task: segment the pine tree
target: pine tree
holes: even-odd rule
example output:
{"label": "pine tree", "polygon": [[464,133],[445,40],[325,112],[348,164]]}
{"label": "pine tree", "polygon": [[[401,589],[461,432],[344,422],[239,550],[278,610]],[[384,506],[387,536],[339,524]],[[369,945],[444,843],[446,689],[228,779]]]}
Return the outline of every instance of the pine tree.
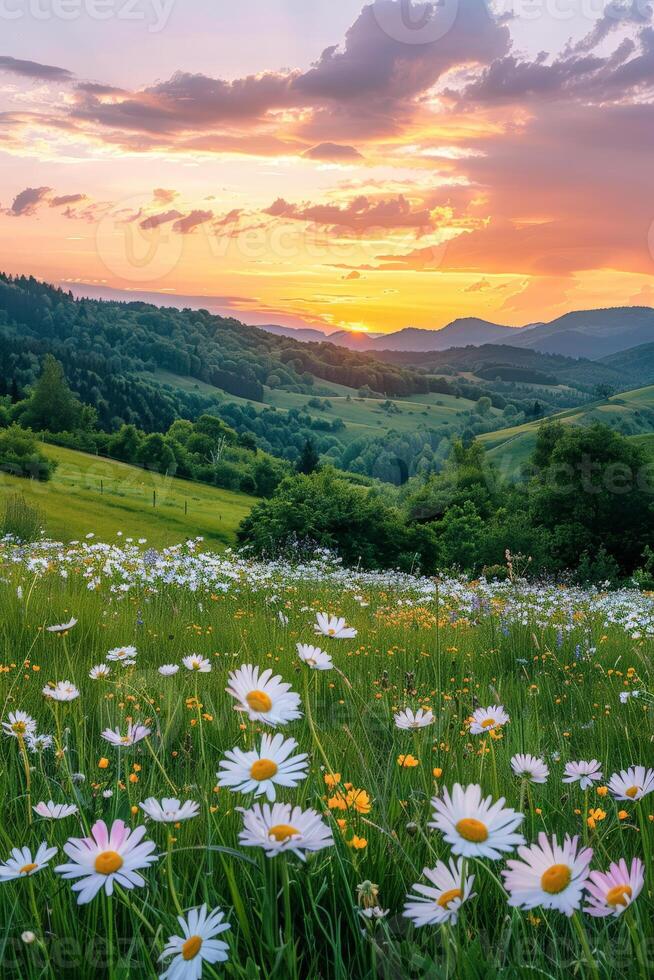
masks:
{"label": "pine tree", "polygon": [[319,469],[320,463],[320,458],[318,453],[312,440],[308,439],[305,443],[300,457],[297,464],[296,469],[299,474],[309,475]]}

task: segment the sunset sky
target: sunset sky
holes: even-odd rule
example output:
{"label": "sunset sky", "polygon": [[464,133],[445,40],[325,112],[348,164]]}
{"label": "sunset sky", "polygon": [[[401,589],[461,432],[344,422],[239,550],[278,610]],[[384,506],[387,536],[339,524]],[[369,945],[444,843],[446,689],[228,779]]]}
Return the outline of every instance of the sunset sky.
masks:
{"label": "sunset sky", "polygon": [[249,322],[386,332],[408,326],[437,328],[457,317],[474,315],[514,325],[552,318],[573,308],[654,304],[654,27],[648,5],[579,0],[441,0],[439,4],[388,0],[238,0],[0,0],[0,271],[33,274],[63,284],[161,295],[161,302],[185,298]]}

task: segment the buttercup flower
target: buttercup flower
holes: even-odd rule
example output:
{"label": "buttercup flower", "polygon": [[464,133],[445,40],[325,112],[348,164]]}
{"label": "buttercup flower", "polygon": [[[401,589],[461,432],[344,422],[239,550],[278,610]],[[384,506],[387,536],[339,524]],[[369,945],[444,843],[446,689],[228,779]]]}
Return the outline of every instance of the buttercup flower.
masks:
{"label": "buttercup flower", "polygon": [[224,914],[218,907],[209,913],[204,903],[201,907],[190,910],[186,918],[178,916],[182,936],[171,935],[159,959],[160,963],[172,957],[174,958],[159,980],[199,980],[202,974],[202,962],[210,964],[225,962],[228,958],[228,944],[215,938],[231,928],[229,923],[223,922]]}
{"label": "buttercup flower", "polygon": [[610,865],[608,872],[591,871],[586,887],[589,897],[589,903],[583,910],[594,917],[619,917],[639,895],[644,885],[644,863],[638,858],[633,858],[630,868],[622,857],[619,862],[615,862]]}
{"label": "buttercup flower", "polygon": [[626,801],[637,801],[654,791],[654,769],[644,767],[639,765],[612,775],[608,783],[608,787],[611,793],[617,800]]}
{"label": "buttercup flower", "polygon": [[252,721],[260,721],[275,727],[285,724],[302,716],[299,710],[300,696],[291,690],[291,685],[282,681],[280,675],[272,677],[272,669],[268,668],[260,674],[258,666],[244,665],[229,674],[227,692],[239,702],[235,710],[246,712]]}
{"label": "buttercup flower", "polygon": [[395,724],[398,729],[405,730],[418,729],[426,727],[434,723],[435,719],[432,711],[419,708],[415,713],[409,708],[394,715]]}
{"label": "buttercup flower", "polygon": [[351,627],[346,626],[345,619],[330,615],[326,613],[318,613],[316,617],[316,622],[314,629],[316,633],[335,639],[351,639],[357,636],[357,630]]}
{"label": "buttercup flower", "polygon": [[519,779],[525,779],[534,784],[542,784],[546,783],[549,775],[549,769],[546,763],[541,759],[529,754],[515,754],[511,760],[511,766],[514,773]]}
{"label": "buttercup flower", "polygon": [[494,705],[484,708],[480,708],[474,711],[470,725],[470,733],[474,735],[485,734],[492,730],[502,727],[509,722],[510,718],[502,705]]}
{"label": "buttercup flower", "polygon": [[464,876],[464,861],[450,858],[448,865],[439,860],[434,868],[423,868],[423,874],[432,885],[426,885],[419,882],[412,886],[417,895],[409,892],[403,913],[404,917],[412,919],[416,927],[428,925],[441,925],[447,922],[456,924],[459,911],[463,903],[473,897],[474,875]]}
{"label": "buttercup flower", "polygon": [[147,830],[143,825],[130,832],[122,820],[116,820],[109,831],[104,821],[100,820],[93,825],[90,838],[71,838],[64,846],[64,851],[70,859],[69,863],[57,866],[54,870],[65,879],[79,879],[72,886],[72,890],[78,893],[77,901],[79,905],[89,903],[102,888],[108,896],[113,893],[114,882],[126,889],[144,886],[145,882],[139,871],[148,867],[157,860],[154,841],[142,840]]}
{"label": "buttercup flower", "polygon": [[57,847],[50,847],[44,842],[39,847],[33,858],[29,847],[16,848],[12,849],[10,858],[0,866],[0,881],[6,881],[34,875],[43,869],[57,852]]}
{"label": "buttercup flower", "polygon": [[237,747],[226,752],[226,760],[220,761],[220,770],[217,774],[218,785],[245,793],[253,792],[256,797],[264,794],[271,803],[276,799],[276,786],[295,788],[307,775],[308,763],[306,754],[291,755],[299,745],[294,738],[285,739],[281,733],[273,736],[263,734],[259,749],[246,752]]}
{"label": "buttercup flower", "polygon": [[280,852],[290,851],[305,861],[307,852],[314,852],[333,845],[334,841],[331,829],[325,824],[319,813],[312,809],[304,811],[299,807],[293,807],[289,804],[275,803],[272,807],[268,804],[256,804],[249,811],[239,808],[243,815],[244,827],[239,836],[240,843],[244,846],[254,846],[261,847],[270,859]]}
{"label": "buttercup flower", "polygon": [[187,801],[181,804],[180,800],[173,798],[163,798],[160,803],[155,797],[150,797],[138,805],[154,822],[173,823],[188,820],[198,815],[199,809],[199,803],[192,801]]}
{"label": "buttercup flower", "polygon": [[516,845],[524,843],[524,836],[516,830],[524,819],[524,815],[504,806],[504,797],[493,803],[491,796],[483,799],[480,785],[471,784],[464,789],[460,784],[455,784],[451,794],[445,789],[442,798],[433,798],[434,818],[428,825],[441,831],[454,854],[466,857],[484,857],[498,860],[503,853],[512,851]]}
{"label": "buttercup flower", "polygon": [[506,889],[509,893],[508,905],[528,910],[539,907],[564,913],[568,917],[579,908],[589,875],[589,867],[593,852],[591,848],[579,849],[579,838],[566,836],[561,846],[555,834],[551,839],[542,831],[538,837],[538,843],[518,848],[519,859],[508,859],[507,869],[502,872]]}
{"label": "buttercup flower", "polygon": [[331,656],[317,647],[298,643],[297,646],[297,652],[300,660],[308,666],[314,669],[323,671],[332,669],[334,665]]}
{"label": "buttercup flower", "polygon": [[603,777],[600,762],[596,759],[589,761],[568,762],[565,766],[564,775],[562,781],[566,783],[580,782],[580,788],[584,790],[590,787],[594,781],[601,781]]}

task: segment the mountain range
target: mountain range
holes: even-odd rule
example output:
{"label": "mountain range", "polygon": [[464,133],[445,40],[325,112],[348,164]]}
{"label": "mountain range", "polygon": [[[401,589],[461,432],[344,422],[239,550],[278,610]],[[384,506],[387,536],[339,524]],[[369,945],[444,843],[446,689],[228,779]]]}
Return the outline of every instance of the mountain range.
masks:
{"label": "mountain range", "polygon": [[329,342],[352,350],[425,352],[446,350],[455,347],[478,346],[485,344],[504,344],[548,354],[558,354],[570,357],[583,357],[595,360],[641,345],[654,342],[654,309],[647,307],[618,307],[614,308],[571,312],[549,322],[533,323],[519,328],[498,324],[479,318],[459,318],[439,330],[423,329],[408,327],[388,334],[371,334],[336,331],[327,335],[316,329],[301,329],[265,324],[262,329],[275,334],[306,342]]}

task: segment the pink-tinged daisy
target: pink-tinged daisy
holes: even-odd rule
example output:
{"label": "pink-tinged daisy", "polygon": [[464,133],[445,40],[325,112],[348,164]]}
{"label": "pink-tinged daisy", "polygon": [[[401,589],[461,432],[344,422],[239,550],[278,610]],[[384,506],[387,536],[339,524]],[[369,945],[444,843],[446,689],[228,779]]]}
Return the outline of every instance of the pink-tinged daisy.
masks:
{"label": "pink-tinged daisy", "polygon": [[609,792],[618,800],[627,801],[637,801],[654,791],[654,769],[638,765],[612,775],[608,783]]}
{"label": "pink-tinged daisy", "polygon": [[2,727],[6,735],[17,738],[27,739],[35,735],[37,727],[37,721],[24,711],[18,710],[8,714],[8,721],[2,722]]}
{"label": "pink-tinged daisy", "polygon": [[180,670],[179,665],[171,664],[167,664],[159,667],[157,672],[162,676],[174,676]]}
{"label": "pink-tinged daisy", "polygon": [[332,831],[317,811],[310,809],[304,811],[299,807],[293,807],[289,804],[275,803],[272,807],[268,804],[256,804],[249,810],[239,809],[243,815],[244,827],[239,836],[240,845],[261,847],[269,858],[283,852],[289,851],[297,855],[300,859],[305,860],[307,852],[314,852],[334,844]]}
{"label": "pink-tinged daisy", "polygon": [[585,790],[589,788],[594,781],[601,781],[603,777],[602,772],[601,763],[594,759],[589,761],[583,761],[570,762],[565,765],[564,775],[562,779],[563,783],[570,783],[579,782],[581,789]]}
{"label": "pink-tinged daisy", "polygon": [[50,847],[44,842],[39,847],[33,858],[29,847],[13,848],[7,861],[0,865],[0,881],[7,881],[34,875],[43,869],[57,852],[57,847]]}
{"label": "pink-tinged daisy", "polygon": [[228,961],[228,944],[215,938],[230,929],[230,924],[223,921],[225,915],[218,907],[209,913],[206,904],[189,911],[187,917],[179,916],[178,921],[182,934],[170,936],[158,962],[174,957],[167,969],[161,976],[159,980],[201,980],[203,962],[210,964]]}
{"label": "pink-tinged daisy", "polygon": [[448,923],[456,924],[459,911],[463,903],[473,897],[474,874],[466,877],[464,873],[464,862],[461,858],[455,862],[451,857],[448,865],[439,860],[434,868],[423,868],[423,874],[432,885],[426,885],[419,882],[412,886],[417,895],[409,892],[402,916],[413,920],[415,927]]}
{"label": "pink-tinged daisy", "polygon": [[502,872],[505,886],[509,894],[508,905],[528,910],[538,907],[561,912],[570,917],[580,906],[589,875],[589,867],[593,854],[592,848],[579,849],[579,838],[566,836],[561,846],[555,834],[551,839],[542,831],[538,838],[538,843],[518,848],[519,859],[508,859],[507,869]]}
{"label": "pink-tinged daisy", "polygon": [[128,747],[133,745],[150,735],[152,731],[147,727],[142,725],[129,723],[126,734],[121,734],[119,729],[106,729],[100,734],[103,738],[112,744],[119,747]]}
{"label": "pink-tinged daisy", "polygon": [[610,865],[608,872],[592,871],[586,886],[590,904],[584,907],[584,911],[595,917],[619,917],[639,895],[644,885],[644,863],[638,858],[634,858],[629,869],[624,858]]}
{"label": "pink-tinged daisy", "polygon": [[139,805],[146,815],[156,822],[165,823],[174,823],[184,821],[193,818],[199,814],[199,804],[194,801],[187,801],[182,804],[177,798],[164,798],[160,801],[151,796]]}
{"label": "pink-tinged daisy", "polygon": [[330,615],[326,613],[318,613],[314,627],[316,633],[335,639],[351,639],[357,636],[357,630],[347,626],[344,618]]}
{"label": "pink-tinged daisy", "polygon": [[71,838],[63,847],[71,863],[56,866],[55,871],[66,879],[80,879],[73,884],[72,890],[79,893],[76,901],[81,905],[90,902],[102,888],[109,897],[113,892],[114,882],[126,889],[143,886],[145,882],[139,871],[148,867],[157,860],[154,841],[142,840],[147,830],[141,825],[131,832],[122,820],[116,820],[109,831],[104,821],[100,820],[91,827],[91,836],[86,838]]}
{"label": "pink-tinged daisy", "polygon": [[300,696],[291,690],[291,685],[282,681],[281,676],[272,676],[272,669],[268,668],[260,674],[259,667],[251,665],[243,665],[238,669],[229,673],[226,691],[239,702],[236,706],[236,710],[246,712],[251,720],[263,722],[273,727],[280,726],[303,716],[299,710]]}
{"label": "pink-tinged daisy", "polygon": [[399,712],[394,715],[394,721],[397,728],[403,730],[415,730],[427,727],[434,723],[435,719],[431,710],[420,708],[414,713],[410,708]]}
{"label": "pink-tinged daisy", "polygon": [[504,806],[504,797],[493,803],[491,795],[483,799],[481,787],[473,783],[464,789],[460,784],[455,784],[451,794],[445,788],[442,799],[438,797],[432,799],[434,820],[428,824],[443,833],[445,841],[450,845],[454,854],[466,857],[484,857],[496,860],[504,853],[512,851],[518,844],[524,843],[524,836],[516,830],[524,819],[524,815]]}
{"label": "pink-tinged daisy", "polygon": [[255,797],[265,794],[270,803],[276,800],[276,786],[295,788],[307,775],[308,764],[306,753],[291,755],[299,745],[294,738],[285,739],[283,735],[279,733],[273,736],[263,734],[258,750],[244,751],[237,747],[225,753],[227,759],[220,762],[220,770],[217,774],[218,785],[244,793],[254,792]]}
{"label": "pink-tinged daisy", "polygon": [[470,733],[474,735],[485,734],[492,730],[502,727],[508,723],[510,718],[503,706],[499,705],[493,705],[485,708],[480,708],[474,711],[470,725]]}
{"label": "pink-tinged daisy", "polygon": [[32,808],[37,815],[45,819],[56,820],[64,819],[78,813],[78,806],[71,804],[56,804],[51,800],[47,802],[40,802]]}
{"label": "pink-tinged daisy", "polygon": [[515,754],[511,760],[511,765],[514,775],[521,779],[524,779],[534,784],[546,784],[549,774],[549,769],[546,763],[541,759],[529,754]]}
{"label": "pink-tinged daisy", "polygon": [[111,667],[105,663],[100,665],[97,665],[91,668],[89,672],[89,677],[94,680],[105,680],[111,675]]}
{"label": "pink-tinged daisy", "polygon": [[298,657],[302,662],[313,669],[322,671],[333,669],[333,662],[331,656],[317,647],[309,645],[298,643],[297,648]]}
{"label": "pink-tinged daisy", "polygon": [[43,696],[59,702],[69,702],[77,699],[80,695],[78,688],[69,681],[60,681],[55,684],[48,684],[42,690]]}

